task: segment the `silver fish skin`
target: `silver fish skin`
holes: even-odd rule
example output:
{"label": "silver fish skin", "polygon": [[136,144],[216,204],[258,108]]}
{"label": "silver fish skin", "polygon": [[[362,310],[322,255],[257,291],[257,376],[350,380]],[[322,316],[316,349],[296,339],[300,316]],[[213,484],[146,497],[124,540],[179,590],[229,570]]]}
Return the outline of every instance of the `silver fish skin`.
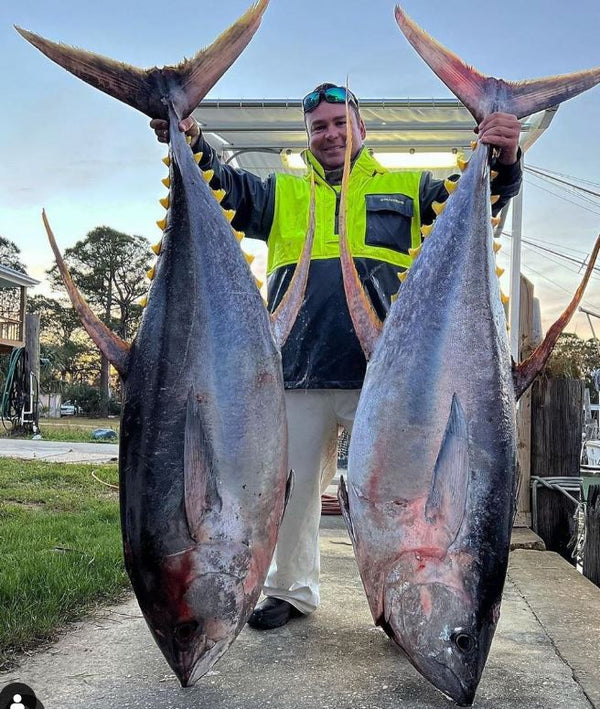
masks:
{"label": "silver fish skin", "polygon": [[229,221],[202,174],[178,126],[243,49],[257,29],[268,0],[261,0],[207,49],[178,66],[143,71],[103,57],[54,43],[26,31],[19,31],[39,49],[80,78],[148,114],[170,119],[170,206],[155,275],[140,328],[132,345],[126,344],[100,322],[77,291],[59,251],[45,214],[44,222],[66,289],[89,335],[122,376],[123,402],[119,461],[121,518],[125,563],[137,600],[156,642],[183,686],[188,686],[205,674],[234,641],[258,600],[273,552],[288,487],[286,420],[280,346],[290,329],[301,301],[309,264],[315,212],[312,207],[308,240],[285,302],[272,322]]}
{"label": "silver fish skin", "polygon": [[280,354],[273,339],[268,314],[232,230],[195,163],[182,134],[171,129],[171,204],[161,253],[143,321],[129,354],[128,374],[125,379],[120,460],[122,525],[126,564],[139,604],[159,646],[184,686],[193,682],[211,667],[238,634],[257,601],[271,559],[282,514],[287,476],[287,436]]}
{"label": "silver fish skin", "polygon": [[406,651],[410,660],[428,679],[463,706],[471,703],[488,653],[498,614],[507,561],[516,481],[515,407],[510,356],[493,255],[491,227],[482,229],[491,219],[487,149],[480,145],[435,229],[445,237],[428,239],[393,305],[369,363],[350,442],[346,514],[350,523],[357,561],[374,620]]}
{"label": "silver fish skin", "polygon": [[[463,176],[414,262],[381,329],[361,289],[351,258],[341,259],[349,310],[369,361],[350,441],[347,488],[342,479],[338,495],[374,621],[399,645],[415,668],[431,683],[460,706],[472,705],[496,629],[507,566],[517,486],[515,402],[543,365],[591,273],[590,268],[578,293],[544,344],[523,369],[513,368],[496,270],[491,222],[490,148],[479,143]],[[600,70],[516,84],[481,75],[427,35],[397,7],[398,25],[422,57],[463,101],[478,121],[495,110],[523,116],[556,104],[600,82]],[[345,233],[340,228],[341,252],[347,251]]]}

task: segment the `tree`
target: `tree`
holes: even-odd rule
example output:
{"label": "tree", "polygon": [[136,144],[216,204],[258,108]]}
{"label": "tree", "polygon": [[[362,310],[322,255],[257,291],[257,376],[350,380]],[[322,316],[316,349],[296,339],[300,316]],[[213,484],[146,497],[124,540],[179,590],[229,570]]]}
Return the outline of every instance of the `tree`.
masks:
{"label": "tree", "polygon": [[585,379],[586,387],[594,388],[592,373],[600,368],[600,354],[597,343],[594,339],[584,340],[572,333],[563,333],[559,338],[555,347],[545,367],[544,372],[548,377]]}
{"label": "tree", "polygon": [[[149,267],[149,243],[144,237],[122,233],[105,226],[100,226],[88,233],[85,239],[78,242],[63,254],[76,285],[91,307],[108,326],[113,328],[122,339],[129,340],[137,328],[143,309],[136,303],[147,291],[148,285],[143,276]],[[109,388],[109,362],[102,356],[100,385],[105,401],[105,414],[108,410]],[[54,287],[63,288],[57,268],[53,267],[49,273]]]}
{"label": "tree", "polygon": [[24,265],[20,259],[20,249],[14,242],[0,235],[0,265],[7,266],[22,273],[27,273]]}
{"label": "tree", "polygon": [[[20,249],[10,240],[0,235],[0,265],[5,266],[22,273],[26,273],[26,269],[20,258]],[[0,314],[5,317],[16,318],[19,311],[20,295],[20,288],[17,287],[13,288],[4,288],[0,289]]]}

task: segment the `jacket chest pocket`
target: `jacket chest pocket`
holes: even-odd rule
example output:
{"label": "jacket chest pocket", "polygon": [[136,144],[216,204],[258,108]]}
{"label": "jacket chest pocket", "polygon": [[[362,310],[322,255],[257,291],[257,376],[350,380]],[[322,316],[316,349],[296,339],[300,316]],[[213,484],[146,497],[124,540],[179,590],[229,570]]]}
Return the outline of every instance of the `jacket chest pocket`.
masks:
{"label": "jacket chest pocket", "polygon": [[365,196],[366,208],[366,222],[365,245],[388,248],[403,253],[408,253],[408,249],[412,247],[411,230],[411,224],[414,213],[414,206],[413,201],[410,197],[400,194],[369,194]]}

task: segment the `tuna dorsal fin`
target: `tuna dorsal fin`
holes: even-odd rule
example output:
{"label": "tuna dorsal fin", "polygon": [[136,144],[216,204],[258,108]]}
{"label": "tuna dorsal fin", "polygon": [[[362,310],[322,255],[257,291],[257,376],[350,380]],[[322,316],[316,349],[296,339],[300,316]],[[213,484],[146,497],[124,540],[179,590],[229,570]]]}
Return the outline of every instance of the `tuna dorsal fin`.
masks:
{"label": "tuna dorsal fin", "polygon": [[214,451],[210,438],[202,408],[202,399],[190,388],[188,395],[184,437],[184,489],[185,511],[188,529],[192,538],[197,541],[202,520],[207,512],[212,510],[220,512],[222,507],[222,502],[215,477]]}
{"label": "tuna dorsal fin", "polygon": [[130,345],[116,335],[95,315],[79,292],[73,281],[58,247],[53,233],[44,210],[42,210],[42,217],[51,247],[54,253],[57,265],[67,292],[85,330],[102,353],[116,369],[122,378],[126,378],[127,372],[127,363]]}
{"label": "tuna dorsal fin", "polygon": [[464,517],[469,479],[468,426],[464,412],[457,395],[453,394],[451,409],[442,443],[435,466],[428,498],[425,507],[425,517],[428,522],[446,528],[451,540],[455,538],[462,524]]}
{"label": "tuna dorsal fin", "polygon": [[355,546],[355,534],[350,514],[348,493],[345,481],[342,475],[340,479],[337,495],[341,513],[345,523],[352,542]]}
{"label": "tuna dorsal fin", "polygon": [[395,14],[396,20],[401,30],[417,52],[434,72],[465,105],[478,123],[488,114],[495,111],[501,111],[513,114],[520,118],[559,104],[596,85],[600,80],[600,68],[574,73],[528,81],[516,82],[508,82],[481,74],[431,37],[406,15],[400,7],[396,5]]}
{"label": "tuna dorsal fin", "polygon": [[558,319],[549,329],[543,341],[526,360],[517,365],[513,364],[513,382],[517,401],[532,383],[546,363],[559,337],[573,315],[582,299],[585,289],[593,271],[600,247],[600,234],[596,241],[587,266],[585,274],[570,303]]}
{"label": "tuna dorsal fin", "polygon": [[341,191],[339,222],[340,260],[347,304],[357,337],[367,359],[369,359],[381,334],[383,326],[374,309],[363,287],[350,252],[347,235],[347,199],[352,151],[352,138],[350,108],[346,99],[346,118],[347,134],[344,166]]}
{"label": "tuna dorsal fin", "polygon": [[243,51],[260,25],[262,16],[268,4],[268,0],[259,0],[209,47],[198,52],[194,57],[175,66],[167,66],[160,68],[140,69],[97,54],[51,41],[24,29],[15,27],[22,36],[52,60],[82,80],[153,118],[169,118],[163,98],[170,98],[182,118],[187,117]]}
{"label": "tuna dorsal fin", "polygon": [[295,270],[287,290],[277,308],[270,316],[273,334],[277,347],[281,349],[292,329],[303,302],[310,268],[312,248],[314,240],[315,226],[315,190],[314,173],[311,173],[311,189],[309,219],[309,224],[301,256]]}

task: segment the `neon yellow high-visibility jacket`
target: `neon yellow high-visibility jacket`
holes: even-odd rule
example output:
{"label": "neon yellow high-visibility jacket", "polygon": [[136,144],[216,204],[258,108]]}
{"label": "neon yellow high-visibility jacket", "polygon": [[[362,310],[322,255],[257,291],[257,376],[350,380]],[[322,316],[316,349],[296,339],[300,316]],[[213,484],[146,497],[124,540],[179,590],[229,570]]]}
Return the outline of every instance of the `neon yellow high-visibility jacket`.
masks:
{"label": "neon yellow high-visibility jacket", "polygon": [[[315,172],[316,204],[315,238],[304,304],[282,352],[286,388],[361,388],[367,364],[355,334],[346,303],[339,258],[338,214],[339,210],[339,187],[328,182],[331,178],[309,151],[305,151],[306,175],[273,174],[264,181],[251,174],[222,164],[208,144],[202,139],[195,149],[204,153],[199,167],[215,171],[210,187],[224,189],[227,194],[221,205],[237,211],[232,225],[250,237],[265,240],[268,245],[268,308],[274,310],[286,291],[298,260],[307,230],[310,198],[310,171]],[[429,172],[391,172],[382,167],[364,148],[353,162],[349,183],[347,226],[350,248],[362,282],[379,316],[383,319],[399,286],[398,273],[411,265],[408,249],[421,243],[421,223],[431,223],[435,215],[431,206],[434,201],[443,202],[449,196],[442,181],[434,180]],[[499,173],[494,181],[493,193],[501,195],[494,207],[496,213],[520,189],[521,169],[519,161],[515,166],[493,166]]]}

